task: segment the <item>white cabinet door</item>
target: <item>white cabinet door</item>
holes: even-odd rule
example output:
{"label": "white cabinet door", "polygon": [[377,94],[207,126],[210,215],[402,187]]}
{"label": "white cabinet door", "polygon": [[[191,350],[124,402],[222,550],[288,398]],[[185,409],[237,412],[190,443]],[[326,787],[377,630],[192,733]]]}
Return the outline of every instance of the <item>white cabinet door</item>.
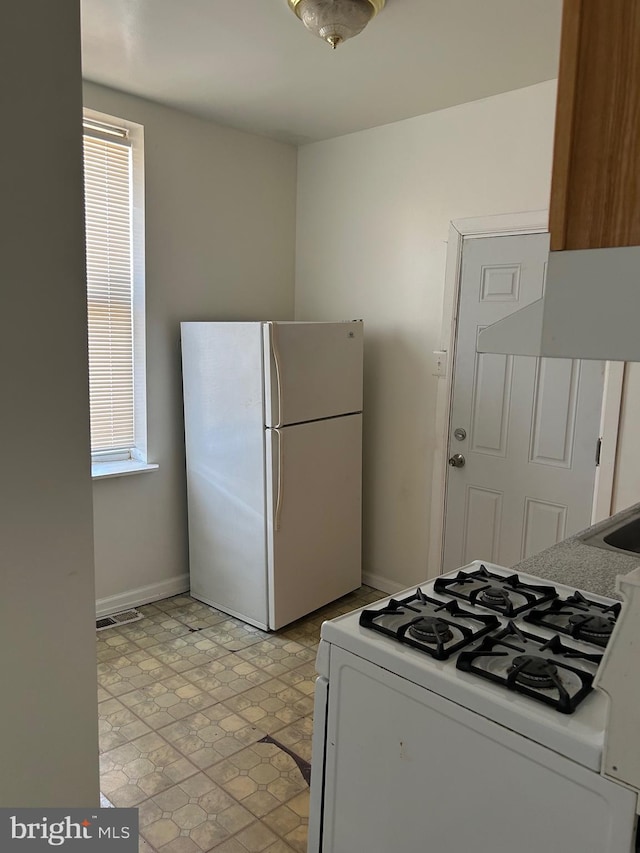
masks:
{"label": "white cabinet door", "polygon": [[471,239],[464,246],[448,456],[462,455],[465,467],[449,468],[447,483],[444,572],[478,559],[509,566],[590,525],[602,397],[604,364],[600,362],[476,353],[477,336],[483,328],[541,297],[548,250],[548,234]]}
{"label": "white cabinet door", "polygon": [[352,415],[267,431],[268,482],[272,485],[267,494],[269,577],[270,629],[277,629],[350,592],[361,584],[361,451],[362,415]]}
{"label": "white cabinet door", "polygon": [[266,425],[271,427],[294,424],[362,411],[363,361],[363,325],[360,321],[339,323],[267,323],[265,329]]}

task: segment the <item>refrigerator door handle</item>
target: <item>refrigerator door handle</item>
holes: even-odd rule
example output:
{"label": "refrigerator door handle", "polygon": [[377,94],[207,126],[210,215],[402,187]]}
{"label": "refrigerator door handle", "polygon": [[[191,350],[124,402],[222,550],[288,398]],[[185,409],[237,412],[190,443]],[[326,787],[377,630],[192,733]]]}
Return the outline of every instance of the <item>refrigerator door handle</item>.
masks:
{"label": "refrigerator door handle", "polygon": [[283,444],[283,439],[281,430],[277,427],[272,429],[278,438],[278,467],[277,492],[275,514],[275,529],[277,532],[280,528],[280,522],[284,488],[283,483],[284,467]]}
{"label": "refrigerator door handle", "polygon": [[282,398],[281,369],[277,340],[276,325],[271,320],[268,324],[271,332],[271,346],[276,374],[278,415],[277,422],[274,428],[278,428],[282,426],[282,406],[281,402]]}

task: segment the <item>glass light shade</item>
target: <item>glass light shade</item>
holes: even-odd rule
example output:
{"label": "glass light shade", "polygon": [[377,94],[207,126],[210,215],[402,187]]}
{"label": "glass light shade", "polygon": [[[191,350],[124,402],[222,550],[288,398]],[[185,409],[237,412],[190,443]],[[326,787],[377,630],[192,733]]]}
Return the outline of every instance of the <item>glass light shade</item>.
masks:
{"label": "glass light shade", "polygon": [[295,10],[307,29],[330,44],[333,49],[339,44],[361,32],[377,10],[369,0],[299,0]]}

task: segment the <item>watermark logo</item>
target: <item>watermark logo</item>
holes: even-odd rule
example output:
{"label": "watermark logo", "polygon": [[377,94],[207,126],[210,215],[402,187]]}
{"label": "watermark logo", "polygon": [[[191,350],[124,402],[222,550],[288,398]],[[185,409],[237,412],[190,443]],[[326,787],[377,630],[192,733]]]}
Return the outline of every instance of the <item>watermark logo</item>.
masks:
{"label": "watermark logo", "polygon": [[120,809],[112,808],[92,810],[80,809],[16,809],[0,808],[0,851],[10,853],[40,853],[44,851],[60,850],[72,853],[138,853],[138,809]]}

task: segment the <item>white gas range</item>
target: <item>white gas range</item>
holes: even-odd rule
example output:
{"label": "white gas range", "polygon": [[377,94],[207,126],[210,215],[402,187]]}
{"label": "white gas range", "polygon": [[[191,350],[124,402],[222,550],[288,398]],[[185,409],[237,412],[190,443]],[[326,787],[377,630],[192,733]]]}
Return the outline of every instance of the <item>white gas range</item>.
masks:
{"label": "white gas range", "polygon": [[317,666],[308,853],[464,853],[630,853],[636,849],[637,788],[604,772],[610,698],[593,684],[602,674],[602,659],[621,612],[621,603],[478,561],[464,568],[323,624]]}

